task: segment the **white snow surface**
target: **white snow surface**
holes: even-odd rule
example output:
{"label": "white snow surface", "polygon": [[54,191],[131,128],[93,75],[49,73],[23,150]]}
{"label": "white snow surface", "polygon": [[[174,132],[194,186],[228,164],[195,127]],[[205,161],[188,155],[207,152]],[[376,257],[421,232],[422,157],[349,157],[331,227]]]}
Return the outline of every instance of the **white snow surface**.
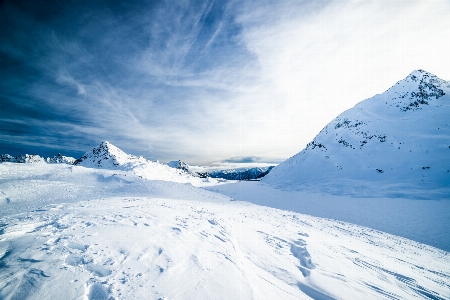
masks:
{"label": "white snow surface", "polygon": [[187,184],[143,179],[131,172],[120,170],[95,169],[63,164],[24,164],[2,163],[0,169],[0,299],[311,299],[419,299],[423,298],[450,299],[450,253],[410,240],[368,228],[330,219],[324,219],[243,202]]}
{"label": "white snow surface", "polygon": [[410,239],[442,249],[450,252],[450,200],[424,200],[401,198],[389,198],[385,197],[375,198],[338,195],[332,195],[324,193],[315,193],[304,191],[277,189],[263,182],[238,182],[228,181],[227,184],[205,187],[209,190],[220,193],[241,201],[247,201],[255,204],[282,209],[323,218],[334,219],[360,225]]}
{"label": "white snow surface", "polygon": [[278,188],[330,193],[337,195],[350,195],[362,197],[387,197],[417,199],[450,199],[450,84],[423,70],[413,72],[384,93],[361,102],[354,107],[344,112],[327,125],[304,150],[277,166],[261,180]]}

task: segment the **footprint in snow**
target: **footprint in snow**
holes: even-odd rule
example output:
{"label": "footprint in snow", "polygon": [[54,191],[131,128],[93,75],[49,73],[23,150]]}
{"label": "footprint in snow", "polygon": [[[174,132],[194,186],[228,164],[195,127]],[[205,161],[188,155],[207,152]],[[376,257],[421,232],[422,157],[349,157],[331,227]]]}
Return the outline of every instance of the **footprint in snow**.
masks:
{"label": "footprint in snow", "polygon": [[69,248],[83,252],[85,252],[88,248],[90,246],[86,245],[85,245],[77,243],[72,242],[68,242],[66,246]]}
{"label": "footprint in snow", "polygon": [[70,254],[65,258],[65,262],[67,265],[76,266],[81,265],[79,264],[84,264],[84,260],[82,256],[74,254]]}
{"label": "footprint in snow", "polygon": [[94,275],[99,277],[103,277],[107,276],[111,274],[111,270],[107,269],[102,266],[91,263],[89,263],[85,265],[85,268],[89,271]]}
{"label": "footprint in snow", "polygon": [[296,257],[299,260],[300,264],[298,267],[304,277],[308,277],[312,271],[309,271],[315,268],[315,266],[312,262],[311,257],[309,253],[301,240],[300,242],[301,246],[298,246],[298,245],[297,241],[295,244],[291,244],[291,252],[295,258]]}
{"label": "footprint in snow", "polygon": [[87,298],[89,300],[105,300],[109,298],[109,287],[100,283],[95,283],[88,287]]}

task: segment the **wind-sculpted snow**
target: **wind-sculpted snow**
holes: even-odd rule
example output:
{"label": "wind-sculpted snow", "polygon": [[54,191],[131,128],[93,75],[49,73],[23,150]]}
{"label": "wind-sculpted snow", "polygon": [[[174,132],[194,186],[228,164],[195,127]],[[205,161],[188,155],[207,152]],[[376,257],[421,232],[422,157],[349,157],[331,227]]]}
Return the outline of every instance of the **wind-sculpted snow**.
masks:
{"label": "wind-sculpted snow", "polygon": [[129,172],[78,167],[66,165],[2,164],[0,168],[0,189],[3,197],[11,199],[0,204],[0,298],[9,299],[291,299],[409,299],[421,298],[445,299],[450,297],[450,253],[409,240],[364,227],[329,219],[323,219],[237,201],[219,194],[179,183],[145,180]]}
{"label": "wind-sculpted snow", "polygon": [[322,129],[318,135],[301,152],[274,168],[263,180],[268,183],[281,188],[286,187],[339,194],[372,197],[403,197],[417,199],[450,199],[450,84],[425,71],[420,70],[413,72],[384,93],[361,102],[351,109],[344,112]]}

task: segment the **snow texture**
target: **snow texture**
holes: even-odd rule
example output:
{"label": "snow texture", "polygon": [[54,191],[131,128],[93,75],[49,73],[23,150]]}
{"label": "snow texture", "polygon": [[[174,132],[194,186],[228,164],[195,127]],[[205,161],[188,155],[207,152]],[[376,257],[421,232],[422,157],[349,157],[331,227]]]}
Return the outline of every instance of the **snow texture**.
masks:
{"label": "snow texture", "polygon": [[450,295],[450,253],[427,245],[365,227],[330,219],[324,219],[238,201],[228,197],[183,183],[147,180],[127,171],[90,168],[64,164],[24,164],[2,163],[0,167],[0,191],[5,200],[0,205],[0,299],[257,299],[448,299]]}
{"label": "snow texture", "polygon": [[450,84],[423,70],[413,72],[384,93],[361,102],[354,107],[344,112],[323,128],[317,136],[299,153],[277,166],[262,180],[276,187],[329,193],[337,195],[349,195],[371,197],[403,197],[415,199],[450,199]]}

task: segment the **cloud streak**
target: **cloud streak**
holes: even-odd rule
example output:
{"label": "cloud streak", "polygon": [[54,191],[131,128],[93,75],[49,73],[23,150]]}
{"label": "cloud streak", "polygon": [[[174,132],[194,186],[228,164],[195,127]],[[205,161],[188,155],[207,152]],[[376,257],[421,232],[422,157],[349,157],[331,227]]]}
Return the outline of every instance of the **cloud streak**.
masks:
{"label": "cloud streak", "polygon": [[63,5],[56,1],[43,7],[35,2],[8,0],[0,8],[0,26],[12,29],[0,33],[0,59],[2,63],[0,89],[0,151],[24,151],[30,147],[37,152],[50,156],[58,146],[62,152],[75,155],[91,148],[103,140],[108,140],[130,153],[164,161],[180,158],[190,163],[201,164],[237,157],[260,157],[262,161],[278,161],[299,152],[322,127],[338,114],[366,98],[382,92],[414,69],[422,68],[449,79],[450,26],[448,1],[276,1],[179,1],[175,4],[159,1],[145,2],[69,1]]}

